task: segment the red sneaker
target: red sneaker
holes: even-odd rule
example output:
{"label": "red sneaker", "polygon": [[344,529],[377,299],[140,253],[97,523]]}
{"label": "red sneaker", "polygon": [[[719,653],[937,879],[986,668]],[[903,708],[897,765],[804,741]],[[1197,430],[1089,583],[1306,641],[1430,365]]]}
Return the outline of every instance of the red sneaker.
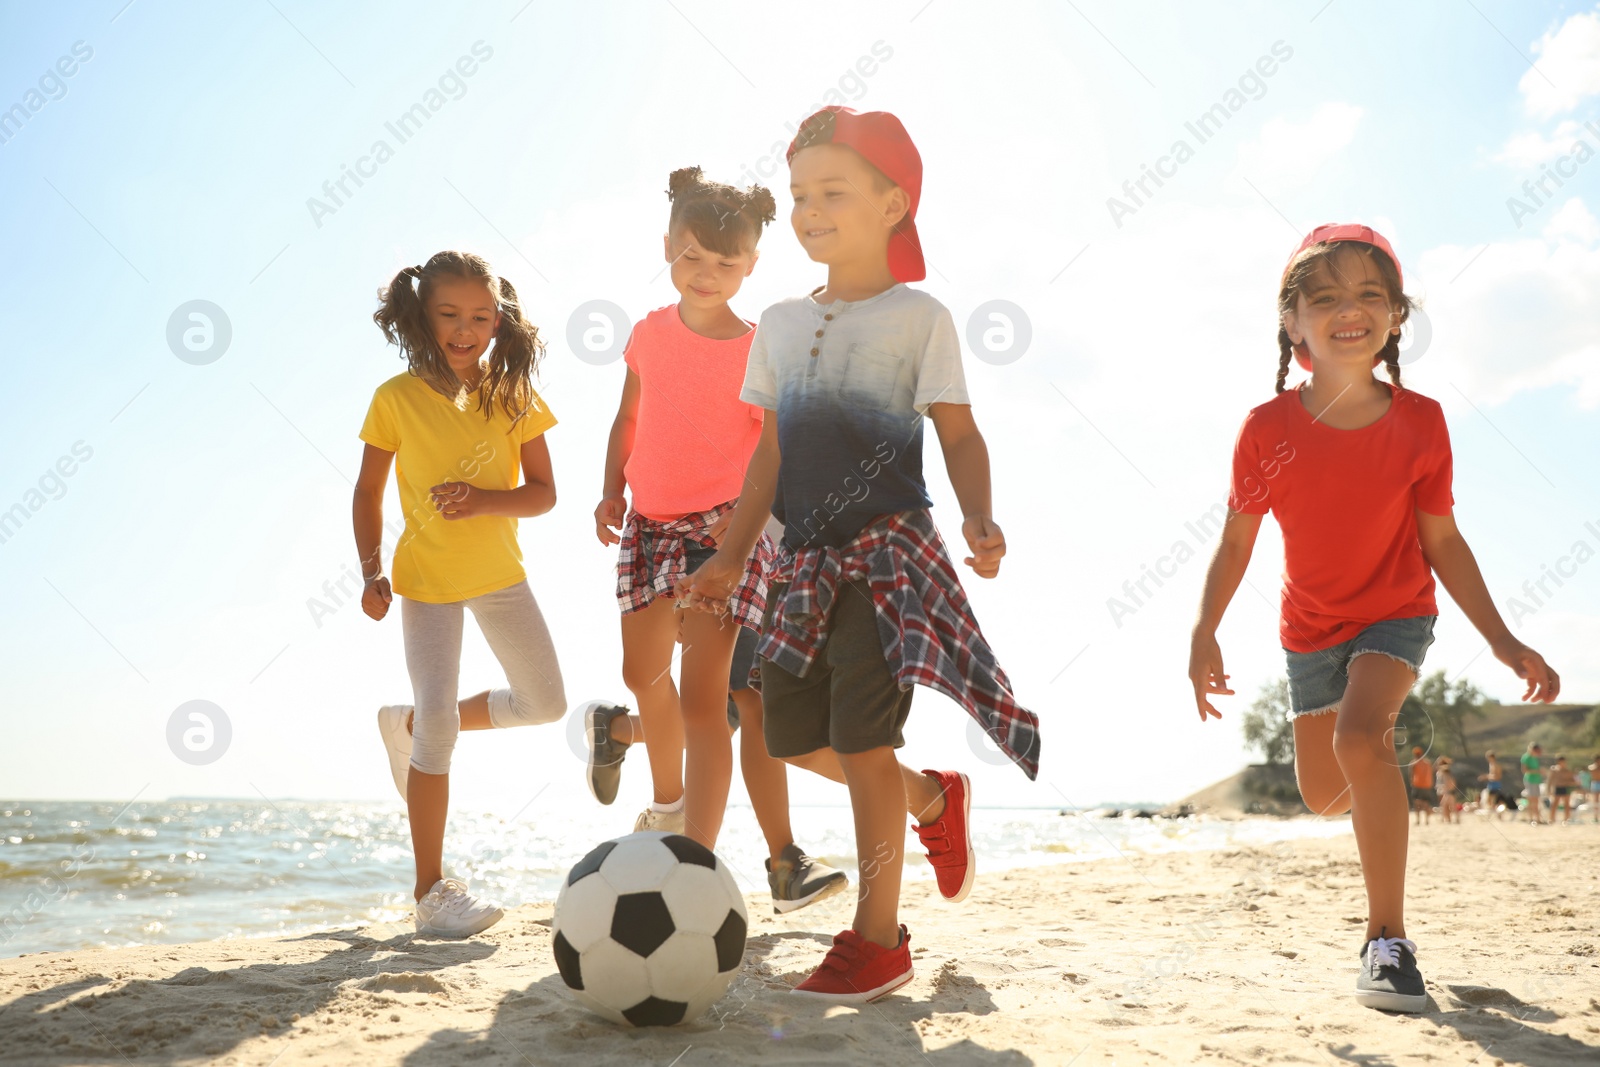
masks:
{"label": "red sneaker", "polygon": [[889,949],[865,940],[856,930],[848,929],[838,934],[825,958],[813,974],[793,989],[791,993],[841,1003],[866,1003],[887,995],[909,982],[913,976],[907,927],[899,926],[900,938],[898,947]]}
{"label": "red sneaker", "polygon": [[969,835],[970,795],[970,780],[960,772],[927,770],[922,772],[939,782],[946,801],[945,809],[940,818],[929,824],[916,823],[914,827],[926,850],[929,863],[934,869],[940,893],[950,902],[960,902],[969,895],[975,875],[975,855]]}

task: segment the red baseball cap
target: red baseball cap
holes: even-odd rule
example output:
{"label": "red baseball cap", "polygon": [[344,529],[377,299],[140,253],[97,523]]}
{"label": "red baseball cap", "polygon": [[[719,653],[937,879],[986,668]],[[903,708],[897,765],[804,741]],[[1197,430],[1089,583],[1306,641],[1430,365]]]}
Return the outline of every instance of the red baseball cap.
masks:
{"label": "red baseball cap", "polygon": [[[1295,262],[1304,251],[1316,244],[1348,241],[1367,244],[1383,252],[1395,266],[1398,280],[1403,288],[1403,273],[1399,259],[1387,239],[1370,227],[1359,224],[1330,224],[1319,225],[1305,236],[1286,263],[1280,283],[1280,289],[1286,281]],[[1302,344],[1295,346],[1294,352],[1297,363],[1304,369],[1311,370],[1311,361]],[[1374,357],[1374,368],[1382,362],[1382,356]]]}
{"label": "red baseball cap", "polygon": [[1321,224],[1306,235],[1289,259],[1284,269],[1282,281],[1286,281],[1290,270],[1298,256],[1308,248],[1319,243],[1349,241],[1368,244],[1382,251],[1394,264],[1403,289],[1403,272],[1398,258],[1389,242],[1380,234],[1370,227],[1359,224]]}
{"label": "red baseball cap", "polygon": [[[882,111],[859,113],[848,107],[833,105],[822,109],[807,118],[787,150],[786,161],[791,160],[799,148],[824,143],[838,144],[852,148],[909,195],[909,209],[890,237],[887,260],[891,275],[899,282],[917,281],[926,278],[926,268],[915,220],[920,197],[922,165],[919,153],[896,115]],[[832,136],[809,135],[807,128],[821,116],[831,113]],[[800,145],[801,135],[806,135],[806,145]]]}

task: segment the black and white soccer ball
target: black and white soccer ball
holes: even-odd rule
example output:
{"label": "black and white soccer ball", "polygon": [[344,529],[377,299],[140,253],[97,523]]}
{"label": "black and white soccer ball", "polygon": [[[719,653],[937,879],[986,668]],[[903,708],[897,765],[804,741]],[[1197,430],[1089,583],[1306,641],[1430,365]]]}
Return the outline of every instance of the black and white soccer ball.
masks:
{"label": "black and white soccer ball", "polygon": [[745,904],[730,871],[709,849],[685,836],[646,830],[599,844],[572,868],[557,897],[553,926],[553,951],[562,978],[581,1003],[607,1019],[636,1026],[673,1025],[695,1019],[723,994],[743,961],[748,919]]}

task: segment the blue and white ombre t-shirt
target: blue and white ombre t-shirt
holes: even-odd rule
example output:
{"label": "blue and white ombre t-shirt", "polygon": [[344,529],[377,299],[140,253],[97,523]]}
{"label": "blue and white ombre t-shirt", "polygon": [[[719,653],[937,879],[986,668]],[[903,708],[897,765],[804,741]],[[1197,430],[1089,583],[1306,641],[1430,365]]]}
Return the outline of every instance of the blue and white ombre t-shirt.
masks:
{"label": "blue and white ombre t-shirt", "polygon": [[969,404],[956,328],[948,310],[932,295],[899,284],[862,301],[819,304],[813,294],[772,305],[763,313],[751,343],[741,400],[776,412],[781,464],[772,514],[785,525],[785,542],[794,549],[810,546],[843,547],[877,515],[930,507],[922,472],[923,415],[932,403]]}

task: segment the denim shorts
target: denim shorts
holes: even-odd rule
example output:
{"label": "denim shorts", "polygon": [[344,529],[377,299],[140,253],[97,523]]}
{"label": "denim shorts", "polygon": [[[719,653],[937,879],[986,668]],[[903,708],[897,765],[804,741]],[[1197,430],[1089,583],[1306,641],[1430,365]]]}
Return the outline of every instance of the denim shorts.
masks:
{"label": "denim shorts", "polygon": [[1287,719],[1337,710],[1348,682],[1348,666],[1355,657],[1368,653],[1382,654],[1406,664],[1419,676],[1426,651],[1433,642],[1433,630],[1437,616],[1419,616],[1373,623],[1349,640],[1326,649],[1305,654],[1285,649],[1291,706]]}

